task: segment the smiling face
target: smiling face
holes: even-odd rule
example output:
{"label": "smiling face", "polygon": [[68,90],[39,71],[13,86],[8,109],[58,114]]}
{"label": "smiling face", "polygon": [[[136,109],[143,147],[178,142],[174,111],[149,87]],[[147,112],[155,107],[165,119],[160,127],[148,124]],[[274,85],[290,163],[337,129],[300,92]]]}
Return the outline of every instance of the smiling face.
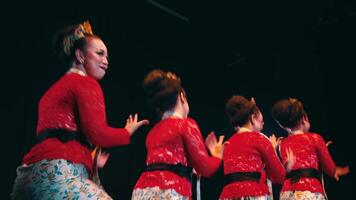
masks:
{"label": "smiling face", "polygon": [[83,51],[82,52],[82,60],[84,67],[85,73],[89,76],[97,80],[99,80],[103,78],[108,68],[108,52],[106,46],[102,40],[98,38],[87,38],[87,43]]}

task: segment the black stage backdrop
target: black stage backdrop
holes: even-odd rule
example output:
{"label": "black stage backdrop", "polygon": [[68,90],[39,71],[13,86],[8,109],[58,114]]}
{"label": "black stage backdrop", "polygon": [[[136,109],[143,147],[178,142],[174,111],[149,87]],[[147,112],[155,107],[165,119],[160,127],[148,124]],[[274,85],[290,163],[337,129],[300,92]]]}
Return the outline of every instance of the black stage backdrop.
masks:
{"label": "black stage backdrop", "polygon": [[[37,117],[38,100],[46,89],[67,70],[59,65],[52,53],[51,40],[55,31],[63,26],[87,20],[91,22],[94,32],[101,36],[108,46],[110,57],[109,71],[101,83],[105,96],[108,122],[113,127],[123,127],[127,116],[131,113],[139,112],[141,118],[151,119],[151,125],[140,129],[132,138],[131,145],[106,149],[111,155],[107,165],[100,171],[103,184],[109,194],[115,199],[129,199],[134,185],[145,166],[145,139],[149,129],[155,121],[153,114],[146,105],[141,86],[144,75],[154,67],[175,72],[182,77],[183,86],[186,88],[191,108],[190,116],[198,121],[204,139],[210,131],[229,138],[233,132],[224,113],[224,104],[231,95],[238,94],[254,97],[264,113],[265,125],[263,132],[267,135],[274,133],[280,136],[284,134],[271,119],[269,111],[273,102],[280,98],[295,97],[303,101],[312,124],[312,131],[320,133],[326,141],[334,141],[329,150],[337,165],[350,165],[351,173],[338,182],[328,177],[325,181],[329,199],[355,199],[353,172],[355,161],[353,146],[355,102],[354,91],[355,79],[352,71],[355,66],[356,40],[356,6],[354,2],[345,0],[339,1],[325,0],[288,2],[283,0],[254,2],[250,1],[240,1],[228,2],[141,0],[142,1],[125,0],[113,3],[83,1],[51,3],[35,3],[23,2],[1,7],[8,12],[1,12],[1,78],[2,154],[2,182],[1,193],[5,199],[9,196],[18,165],[33,143]],[[216,200],[223,186],[223,173],[221,168],[211,179],[202,178],[202,200]],[[280,186],[275,185],[275,193],[279,192]]]}

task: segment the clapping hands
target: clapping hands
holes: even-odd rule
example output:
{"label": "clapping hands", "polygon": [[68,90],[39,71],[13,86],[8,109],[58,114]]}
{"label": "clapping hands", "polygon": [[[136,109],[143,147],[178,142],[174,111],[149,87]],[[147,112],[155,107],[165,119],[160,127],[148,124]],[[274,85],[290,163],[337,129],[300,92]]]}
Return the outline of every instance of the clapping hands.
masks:
{"label": "clapping hands", "polygon": [[228,143],[223,141],[225,136],[223,135],[219,137],[219,141],[218,142],[214,132],[210,132],[205,141],[205,144],[209,150],[211,155],[214,157],[218,157],[218,158],[222,159],[223,155],[224,147],[224,145]]}
{"label": "clapping hands", "polygon": [[276,134],[272,134],[269,138],[272,145],[274,149],[276,149],[280,143],[283,138],[284,137],[278,137],[278,138],[274,135]]}

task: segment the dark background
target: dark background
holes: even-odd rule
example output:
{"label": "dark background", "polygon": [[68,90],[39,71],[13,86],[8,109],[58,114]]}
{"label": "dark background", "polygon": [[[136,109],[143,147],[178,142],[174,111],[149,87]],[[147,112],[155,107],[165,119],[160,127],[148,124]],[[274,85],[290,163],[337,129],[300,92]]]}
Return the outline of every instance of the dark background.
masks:
{"label": "dark background", "polygon": [[[131,113],[138,112],[141,118],[151,119],[151,125],[140,129],[132,138],[132,143],[128,146],[105,149],[112,154],[104,169],[100,171],[102,181],[108,193],[115,199],[129,199],[134,185],[145,165],[145,146],[144,141],[148,130],[155,121],[145,102],[141,85],[144,75],[154,67],[175,72],[181,77],[188,96],[191,109],[190,116],[198,121],[204,138],[211,131],[215,131],[217,135],[226,135],[226,140],[231,136],[232,130],[224,113],[224,104],[232,94],[241,94],[247,97],[255,97],[257,103],[264,113],[265,125],[263,132],[267,135],[274,133],[280,136],[285,135],[271,119],[269,112],[271,105],[280,98],[296,97],[303,102],[312,124],[312,131],[320,133],[326,141],[334,141],[329,150],[337,165],[351,167],[351,173],[338,182],[326,176],[326,189],[330,199],[355,199],[353,167],[355,163],[354,148],[355,104],[354,89],[356,80],[354,76],[356,36],[356,2],[349,0],[277,1],[243,1],[223,2],[158,0],[152,1],[123,0],[114,3],[81,1],[71,2],[26,3],[18,2],[2,7],[1,18],[1,64],[2,146],[2,182],[6,184],[1,189],[5,200],[11,190],[16,168],[33,143],[37,117],[37,103],[43,92],[67,70],[59,65],[52,53],[51,39],[55,31],[67,25],[90,20],[94,32],[102,37],[109,49],[110,59],[109,71],[101,82],[106,100],[108,123],[115,127],[123,127],[126,117]],[[202,179],[202,200],[217,199],[222,188],[222,169],[209,179]],[[279,186],[275,185],[274,191],[279,193]]]}

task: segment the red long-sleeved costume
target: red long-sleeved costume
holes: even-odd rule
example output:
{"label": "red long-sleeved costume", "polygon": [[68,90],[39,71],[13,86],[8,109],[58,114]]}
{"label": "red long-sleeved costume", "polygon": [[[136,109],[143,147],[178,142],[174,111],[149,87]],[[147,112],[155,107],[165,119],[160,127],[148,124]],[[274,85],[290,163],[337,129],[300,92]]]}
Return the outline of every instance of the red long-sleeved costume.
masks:
{"label": "red long-sleeved costume", "polygon": [[[146,164],[158,163],[177,164],[179,163],[185,166],[192,166],[200,175],[207,177],[211,176],[219,167],[222,162],[220,158],[210,157],[205,146],[200,130],[196,122],[190,118],[184,119],[172,118],[168,118],[161,121],[154,126],[149,133],[146,140],[147,155]],[[192,193],[191,188],[191,184],[187,179],[176,174],[170,171],[152,171],[148,172],[144,172],[140,177],[134,188],[135,189],[140,189],[154,187],[158,186],[161,189],[173,189],[181,195],[190,197]]]}
{"label": "red long-sleeved costume", "polygon": [[[285,177],[285,171],[277,156],[276,152],[268,138],[265,137],[262,133],[256,132],[240,132],[235,134],[229,139],[229,143],[225,145],[224,156],[224,174],[229,174],[237,172],[260,172],[264,177],[265,175],[263,171],[265,166],[267,172],[275,182],[282,184]],[[253,181],[243,181],[230,183],[224,187],[222,192],[220,195],[220,199],[228,198],[235,198],[251,196],[263,196],[269,194],[268,188],[265,182],[267,178],[262,177],[259,182]]]}
{"label": "red long-sleeved costume", "polygon": [[[37,134],[46,129],[62,129],[70,131],[78,131],[84,134],[93,145],[97,145],[103,147],[110,147],[118,145],[130,144],[130,136],[127,130],[122,128],[112,128],[107,125],[104,99],[101,87],[97,81],[90,77],[81,75],[74,73],[69,73],[61,77],[44,95],[41,99],[39,105],[38,121],[36,133]],[[64,143],[55,138],[49,138],[40,143],[36,144],[25,156],[23,160],[23,164],[30,164],[45,159],[63,159],[82,164],[90,171],[92,171],[92,159],[90,150],[75,140]]]}
{"label": "red long-sleeved costume", "polygon": [[[282,160],[285,162],[287,156],[286,151],[289,147],[293,152],[293,153],[296,158],[296,162],[291,170],[309,168],[313,168],[318,170],[321,167],[326,174],[330,176],[334,175],[336,167],[331,157],[324,141],[321,136],[315,133],[305,133],[303,134],[299,134],[291,135],[282,140],[280,146],[280,152]],[[288,191],[293,191],[297,190],[302,191],[308,191],[313,192],[324,193],[323,187],[318,179],[312,178],[302,178],[296,183],[291,183],[290,179],[285,180],[281,192]]]}

